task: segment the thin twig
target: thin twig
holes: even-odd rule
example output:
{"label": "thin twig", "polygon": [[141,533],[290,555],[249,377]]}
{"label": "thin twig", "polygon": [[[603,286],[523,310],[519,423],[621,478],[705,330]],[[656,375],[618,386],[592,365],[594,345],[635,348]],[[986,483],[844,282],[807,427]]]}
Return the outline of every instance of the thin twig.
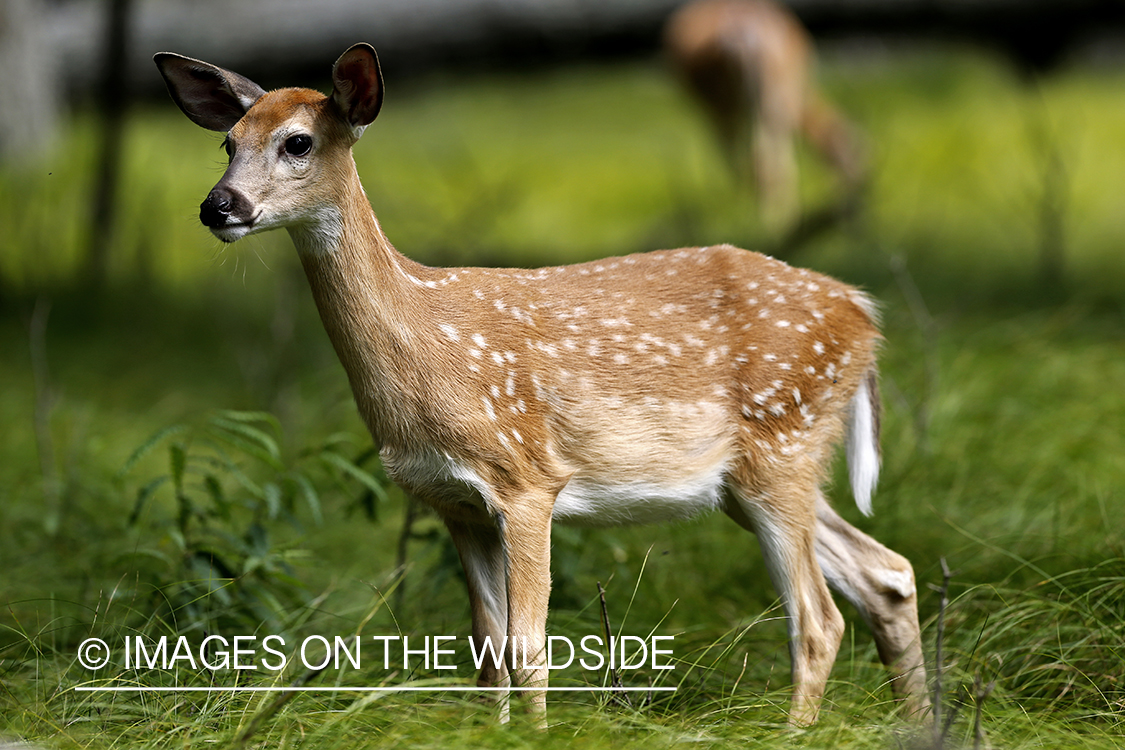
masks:
{"label": "thin twig", "polygon": [[[414,526],[418,513],[418,501],[411,496],[407,496],[403,523],[398,540],[396,556],[396,570],[405,573],[408,555],[409,541],[414,537]],[[395,608],[402,611],[405,601],[406,588],[404,576],[395,594]]]}
{"label": "thin twig", "polygon": [[[614,665],[614,642],[611,625],[609,620],[604,588],[599,580],[597,584],[599,595],[603,630],[605,634],[610,653],[610,665],[608,669],[612,688],[622,688],[619,670]],[[632,707],[626,693],[611,693],[614,700],[623,705]]]}
{"label": "thin twig", "polygon": [[991,681],[982,691],[981,684],[982,680],[979,674],[975,677],[974,694],[976,705],[974,723],[974,750],[980,750],[984,741],[984,735],[982,724],[983,705],[994,689],[996,685],[996,680]]}
{"label": "thin twig", "polygon": [[941,596],[938,616],[935,649],[933,716],[934,749],[939,750],[944,747],[944,742],[948,728],[942,721],[943,697],[943,690],[942,685],[944,665],[943,660],[943,651],[946,610],[949,602],[948,593],[952,574],[943,556],[940,560],[943,577],[943,581],[940,591]]}

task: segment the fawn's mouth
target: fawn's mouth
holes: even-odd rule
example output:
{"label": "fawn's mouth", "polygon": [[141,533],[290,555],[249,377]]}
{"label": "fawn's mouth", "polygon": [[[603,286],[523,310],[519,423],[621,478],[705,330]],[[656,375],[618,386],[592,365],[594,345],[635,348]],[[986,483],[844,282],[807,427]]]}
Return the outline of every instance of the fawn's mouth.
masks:
{"label": "fawn's mouth", "polygon": [[211,231],[217,238],[226,243],[232,243],[253,232],[261,215],[257,214],[246,221],[234,222],[229,223],[219,226],[211,227]]}

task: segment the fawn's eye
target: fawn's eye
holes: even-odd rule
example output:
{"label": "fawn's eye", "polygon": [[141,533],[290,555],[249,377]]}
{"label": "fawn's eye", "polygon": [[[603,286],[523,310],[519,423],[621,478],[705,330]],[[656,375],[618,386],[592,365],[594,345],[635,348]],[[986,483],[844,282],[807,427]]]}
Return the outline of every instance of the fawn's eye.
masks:
{"label": "fawn's eye", "polygon": [[227,155],[229,159],[233,158],[235,148],[233,143],[228,136],[224,140],[221,145]]}
{"label": "fawn's eye", "polygon": [[311,150],[312,144],[312,138],[307,135],[302,134],[289,137],[285,142],[284,147],[286,153],[292,156],[304,156]]}

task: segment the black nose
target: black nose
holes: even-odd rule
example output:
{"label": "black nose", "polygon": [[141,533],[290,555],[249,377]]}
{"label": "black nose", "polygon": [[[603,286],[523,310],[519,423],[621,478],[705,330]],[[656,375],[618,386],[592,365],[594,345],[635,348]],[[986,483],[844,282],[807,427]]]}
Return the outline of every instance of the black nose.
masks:
{"label": "black nose", "polygon": [[225,225],[232,213],[234,205],[234,198],[230,192],[224,188],[216,187],[210,193],[200,207],[200,222],[210,228],[216,228]]}

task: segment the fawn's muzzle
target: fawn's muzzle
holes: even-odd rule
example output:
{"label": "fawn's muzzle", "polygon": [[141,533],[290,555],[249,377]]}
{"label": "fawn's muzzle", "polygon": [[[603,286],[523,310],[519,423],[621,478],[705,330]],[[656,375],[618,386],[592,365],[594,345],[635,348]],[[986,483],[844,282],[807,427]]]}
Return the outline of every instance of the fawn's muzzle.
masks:
{"label": "fawn's muzzle", "polygon": [[238,194],[224,187],[215,187],[200,206],[200,222],[209,228],[215,229],[233,224],[242,223],[246,220],[242,216],[245,203]]}

